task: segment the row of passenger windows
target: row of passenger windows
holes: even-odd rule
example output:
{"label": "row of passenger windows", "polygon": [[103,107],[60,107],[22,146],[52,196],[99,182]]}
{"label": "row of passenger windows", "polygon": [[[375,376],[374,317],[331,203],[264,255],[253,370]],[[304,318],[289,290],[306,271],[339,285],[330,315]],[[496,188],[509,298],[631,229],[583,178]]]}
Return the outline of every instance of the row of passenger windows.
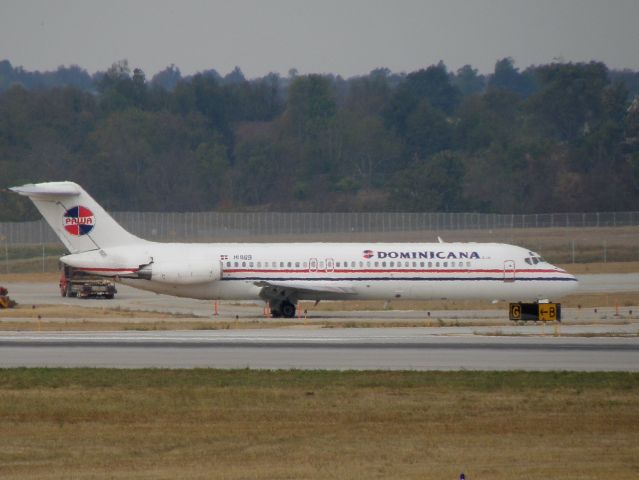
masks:
{"label": "row of passenger windows", "polygon": [[[338,268],[377,268],[381,267],[402,268],[469,268],[472,262],[457,262],[451,261],[438,262],[392,261],[368,261],[334,262],[334,268],[331,264],[321,261],[313,264],[311,268],[321,270]],[[226,267],[259,268],[297,268],[308,269],[308,262],[267,262],[259,262],[248,261],[236,262],[226,261]]]}
{"label": "row of passenger windows", "polygon": [[227,261],[226,263],[226,267],[235,267],[264,268],[293,268],[293,266],[296,268],[300,268],[301,265],[303,269],[308,269],[308,262],[251,262],[245,262],[247,261],[237,262],[238,261],[233,262]]}

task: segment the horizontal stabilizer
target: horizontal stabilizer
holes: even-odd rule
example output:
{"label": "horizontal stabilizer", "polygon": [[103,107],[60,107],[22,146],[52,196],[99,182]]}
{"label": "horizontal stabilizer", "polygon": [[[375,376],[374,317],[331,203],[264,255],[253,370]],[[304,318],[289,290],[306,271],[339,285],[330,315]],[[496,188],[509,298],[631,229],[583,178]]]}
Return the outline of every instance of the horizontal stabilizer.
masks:
{"label": "horizontal stabilizer", "polygon": [[21,195],[31,197],[46,197],[50,198],[57,197],[69,197],[78,196],[82,193],[80,187],[76,184],[69,182],[48,182],[50,183],[32,184],[27,184],[22,186],[9,188],[10,190]]}

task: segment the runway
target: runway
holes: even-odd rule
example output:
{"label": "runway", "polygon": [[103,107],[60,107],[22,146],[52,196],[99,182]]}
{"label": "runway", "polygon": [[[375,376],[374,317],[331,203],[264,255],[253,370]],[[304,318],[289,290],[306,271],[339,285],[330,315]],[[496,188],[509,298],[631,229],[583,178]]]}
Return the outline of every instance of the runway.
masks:
{"label": "runway", "polygon": [[618,338],[477,336],[465,335],[436,335],[430,329],[414,328],[397,328],[377,329],[329,329],[214,331],[121,332],[80,333],[10,332],[0,334],[0,367],[38,367],[193,368],[197,367],[275,369],[401,370],[542,370],[609,371],[639,371],[639,337]]}

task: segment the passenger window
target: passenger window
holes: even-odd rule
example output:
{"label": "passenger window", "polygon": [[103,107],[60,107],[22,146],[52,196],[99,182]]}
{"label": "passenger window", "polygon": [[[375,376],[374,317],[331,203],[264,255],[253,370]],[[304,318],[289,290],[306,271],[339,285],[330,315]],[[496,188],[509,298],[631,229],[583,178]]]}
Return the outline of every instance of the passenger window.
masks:
{"label": "passenger window", "polygon": [[227,260],[226,265],[228,267],[232,266],[231,265],[231,262],[228,262]]}
{"label": "passenger window", "polygon": [[472,266],[471,265],[471,262],[467,262],[466,265],[468,267]]}
{"label": "passenger window", "polygon": [[386,267],[386,262],[382,262],[382,267]]}
{"label": "passenger window", "polygon": [[239,265],[238,262],[235,262],[234,265],[236,267],[240,266]]}
{"label": "passenger window", "polygon": [[242,267],[246,267],[246,262],[242,262]]}
{"label": "passenger window", "polygon": [[306,262],[303,263],[303,268],[306,269],[308,268],[308,263]]}
{"label": "passenger window", "polygon": [[392,260],[390,263],[389,261],[389,266],[392,267],[394,267],[394,263]]}
{"label": "passenger window", "polygon": [[300,262],[295,262],[295,267],[298,268],[300,267]]}
{"label": "passenger window", "polygon": [[249,265],[252,269],[254,265],[254,262],[250,262]]}
{"label": "passenger window", "polygon": [[336,262],[336,268],[340,268],[340,262]]}
{"label": "passenger window", "polygon": [[435,265],[436,268],[439,268],[440,266],[440,262],[436,262]]}
{"label": "passenger window", "polygon": [[366,264],[367,267],[371,267],[371,262],[369,261],[367,261]]}
{"label": "passenger window", "polygon": [[432,268],[432,262],[428,262],[428,268]]}
{"label": "passenger window", "polygon": [[257,262],[257,267],[260,268],[261,268],[261,262]]}
{"label": "passenger window", "polygon": [[354,261],[351,262],[351,267],[354,268],[356,267],[356,262]]}
{"label": "passenger window", "polygon": [[292,262],[288,262],[287,265],[288,268],[291,268],[292,266]]}
{"label": "passenger window", "polygon": [[284,262],[280,262],[279,266],[281,267],[279,268],[283,268],[284,266]]}
{"label": "passenger window", "polygon": [[379,262],[376,261],[374,264],[375,267],[378,267],[379,266]]}

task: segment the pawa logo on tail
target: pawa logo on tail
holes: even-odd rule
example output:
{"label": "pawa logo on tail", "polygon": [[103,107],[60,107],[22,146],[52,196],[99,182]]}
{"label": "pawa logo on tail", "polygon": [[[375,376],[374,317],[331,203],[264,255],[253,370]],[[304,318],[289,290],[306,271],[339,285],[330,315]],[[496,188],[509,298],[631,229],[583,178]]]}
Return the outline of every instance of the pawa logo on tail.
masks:
{"label": "pawa logo on tail", "polygon": [[95,225],[95,217],[92,211],[85,207],[81,206],[75,206],[67,210],[64,215],[64,229],[71,235],[78,236],[85,235],[91,232]]}

